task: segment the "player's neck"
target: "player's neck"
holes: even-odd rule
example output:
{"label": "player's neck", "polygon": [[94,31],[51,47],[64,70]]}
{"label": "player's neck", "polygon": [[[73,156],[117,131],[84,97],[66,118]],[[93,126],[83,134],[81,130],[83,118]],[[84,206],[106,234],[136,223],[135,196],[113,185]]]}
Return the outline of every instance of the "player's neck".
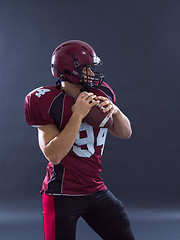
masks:
{"label": "player's neck", "polygon": [[82,86],[70,83],[66,81],[64,82],[62,82],[61,89],[62,90],[68,95],[69,95],[70,97],[77,98],[78,94],[79,96],[80,90],[82,87]]}

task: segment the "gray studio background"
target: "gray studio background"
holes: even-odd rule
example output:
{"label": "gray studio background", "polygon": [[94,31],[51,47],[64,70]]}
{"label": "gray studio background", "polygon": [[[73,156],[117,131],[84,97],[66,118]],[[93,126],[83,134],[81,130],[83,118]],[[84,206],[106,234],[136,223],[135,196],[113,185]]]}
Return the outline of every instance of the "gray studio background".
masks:
{"label": "gray studio background", "polygon": [[[180,56],[180,2],[176,0],[122,0],[116,1],[48,0],[38,1],[8,0],[4,1],[0,0],[0,109],[1,113],[0,122],[0,193],[0,239],[6,240],[15,239],[43,239],[43,234],[41,214],[41,197],[39,193],[44,176],[47,162],[38,148],[36,129],[27,126],[24,117],[24,97],[34,88],[44,85],[55,85],[55,80],[50,73],[50,61],[52,52],[57,45],[64,41],[72,39],[79,39],[89,43],[101,58],[104,64],[99,70],[105,74],[105,79],[113,88],[117,97],[117,104],[130,119],[133,127],[133,136],[128,140],[118,140],[109,134],[107,140],[104,154],[102,175],[106,184],[113,193],[122,200],[129,212],[134,230],[139,240],[148,239],[160,240],[168,222],[165,220],[163,227],[145,224],[142,230],[137,219],[156,216],[174,216],[179,223],[179,204],[180,200],[179,187],[179,156],[179,129],[180,116],[179,109],[179,82],[180,72],[179,68]],[[85,234],[87,239],[100,239],[81,221],[78,228],[78,239],[83,239]],[[172,230],[161,239],[178,240],[180,233],[173,225]],[[156,236],[151,236],[156,231]]]}

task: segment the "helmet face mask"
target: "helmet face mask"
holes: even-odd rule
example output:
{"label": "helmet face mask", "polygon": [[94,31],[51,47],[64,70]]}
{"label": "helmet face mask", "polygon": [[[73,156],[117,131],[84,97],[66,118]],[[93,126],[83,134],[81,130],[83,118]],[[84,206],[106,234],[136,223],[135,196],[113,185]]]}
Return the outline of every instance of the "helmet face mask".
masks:
{"label": "helmet face mask", "polygon": [[[104,75],[96,71],[96,65],[92,64],[88,64],[81,69],[83,70],[77,70],[80,72],[81,76],[80,83],[82,83],[83,87],[86,89],[88,89],[92,87],[96,87],[102,84],[102,83],[104,79]],[[91,74],[88,73],[91,72]]]}
{"label": "helmet face mask", "polygon": [[[102,63],[99,57],[97,57],[92,47],[86,43],[81,41],[75,40],[71,40],[60,45],[54,50],[51,61],[51,69],[53,76],[57,77],[59,81],[68,81],[75,84],[81,85],[87,90],[92,87],[96,87],[103,83],[104,75],[99,73],[95,71],[95,67],[102,64]],[[89,68],[91,73],[89,76]]]}

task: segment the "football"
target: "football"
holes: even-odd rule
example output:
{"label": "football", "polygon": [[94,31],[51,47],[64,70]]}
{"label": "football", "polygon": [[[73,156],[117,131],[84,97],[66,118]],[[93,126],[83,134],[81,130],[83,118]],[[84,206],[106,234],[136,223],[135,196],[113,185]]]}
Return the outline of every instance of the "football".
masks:
{"label": "football", "polygon": [[94,127],[106,128],[110,128],[112,126],[113,122],[113,118],[108,116],[110,111],[109,111],[105,113],[102,112],[103,108],[101,109],[97,106],[93,106],[90,111],[87,115],[83,120],[85,122],[90,125]]}

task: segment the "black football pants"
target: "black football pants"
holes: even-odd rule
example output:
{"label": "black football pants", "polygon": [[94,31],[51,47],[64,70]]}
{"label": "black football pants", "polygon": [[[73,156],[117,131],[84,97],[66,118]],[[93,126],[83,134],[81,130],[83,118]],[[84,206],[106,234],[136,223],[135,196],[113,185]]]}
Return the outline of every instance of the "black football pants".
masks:
{"label": "black football pants", "polygon": [[122,204],[109,190],[105,190],[91,195],[83,196],[56,196],[43,194],[43,212],[44,228],[45,240],[75,240],[76,230],[76,225],[79,217],[82,217],[87,223],[102,239],[107,240],[134,240],[134,237],[132,233],[128,217]]}

